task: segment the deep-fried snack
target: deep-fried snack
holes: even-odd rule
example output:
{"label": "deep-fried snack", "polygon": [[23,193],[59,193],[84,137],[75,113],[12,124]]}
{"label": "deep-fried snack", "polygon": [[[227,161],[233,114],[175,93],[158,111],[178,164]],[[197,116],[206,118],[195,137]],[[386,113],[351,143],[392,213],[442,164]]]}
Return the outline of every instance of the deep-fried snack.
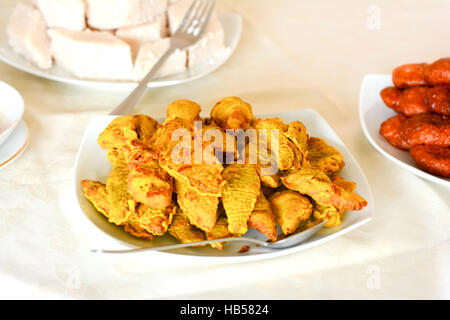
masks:
{"label": "deep-fried snack", "polygon": [[431,112],[446,115],[450,115],[450,86],[439,85],[434,87],[422,87],[420,86],[408,88],[403,90],[393,87],[388,87],[382,90],[380,94],[383,100],[387,106],[393,109],[397,112],[409,117],[416,114],[428,113]]}
{"label": "deep-fried snack", "polygon": [[228,97],[223,99],[216,103],[211,112],[211,117],[219,126],[225,130],[228,129],[244,129],[244,130],[248,128],[253,117],[251,106],[237,97]]}
{"label": "deep-fried snack", "polygon": [[106,150],[115,148],[120,150],[124,147],[130,147],[134,144],[140,145],[141,143],[147,145],[158,127],[157,121],[145,115],[136,115],[134,116],[124,116],[115,118],[99,136],[98,141],[101,148]]}
{"label": "deep-fried snack", "polygon": [[177,201],[184,214],[188,217],[190,223],[202,230],[209,232],[211,231],[216,223],[218,216],[219,197],[206,195],[202,195],[188,185],[188,183],[182,180],[175,181],[175,190],[177,194]]}
{"label": "deep-fried snack", "polygon": [[427,99],[428,108],[433,112],[444,115],[450,116],[450,85],[442,86],[436,86],[428,89],[427,94],[426,100]]}
{"label": "deep-fried snack", "polygon": [[[194,157],[194,145],[193,141],[194,133],[193,125],[179,118],[173,118],[165,121],[163,125],[157,130],[156,137],[154,145],[159,155],[159,165],[170,175],[177,180],[182,180],[186,182],[193,188],[203,195],[217,196],[221,195],[222,188],[224,181],[221,175],[223,168],[222,164],[215,158],[216,162],[211,164],[203,163],[196,164]],[[187,158],[182,154],[183,148],[177,150],[180,146],[180,140],[173,140],[173,134],[178,133],[184,133],[183,137],[189,137],[187,143],[191,148],[191,152],[187,153]],[[174,156],[178,156],[181,158],[174,160]],[[201,151],[203,152],[203,146]]]}
{"label": "deep-fried snack", "polygon": [[442,58],[429,65],[425,69],[425,79],[428,85],[450,85],[450,58]]}
{"label": "deep-fried snack", "polygon": [[282,177],[282,181],[285,186],[290,189],[308,195],[317,202],[327,204],[331,204],[340,209],[349,210],[360,210],[367,205],[367,201],[358,194],[353,192],[349,192],[331,181],[329,177],[324,173],[316,169],[304,167],[297,171]]}
{"label": "deep-fried snack", "polygon": [[[229,232],[228,227],[228,222],[226,217],[219,217],[216,223],[210,232],[206,232],[206,239],[209,240],[221,239],[224,238],[233,237],[233,234]],[[214,243],[210,243],[211,247],[221,250],[223,249],[223,242],[218,242]]]}
{"label": "deep-fried snack", "polygon": [[189,219],[180,211],[174,215],[172,222],[168,228],[168,232],[175,238],[182,243],[188,243],[202,241],[204,240],[204,236],[203,232],[195,227],[189,223]]}
{"label": "deep-fried snack", "polygon": [[247,223],[249,218],[253,211],[257,198],[260,193],[260,180],[254,166],[245,164],[233,164],[226,167],[223,172],[222,175],[226,182],[226,183],[223,189],[222,200],[229,224],[228,229],[233,234],[241,235],[246,233],[248,229]]}
{"label": "deep-fried snack", "polygon": [[280,186],[281,182],[280,178],[277,174],[265,175],[263,173],[262,168],[268,168],[271,166],[267,165],[262,165],[258,164],[254,166],[260,178],[262,184],[265,186],[272,188],[276,188]]}
{"label": "deep-fried snack", "polygon": [[129,172],[125,165],[117,165],[112,170],[109,177],[106,180],[106,188],[110,205],[109,215],[108,220],[114,224],[121,225],[127,221],[130,216],[135,212],[137,203],[128,192],[127,181],[128,174]]}
{"label": "deep-fried snack", "polygon": [[392,74],[392,78],[394,85],[398,88],[406,88],[416,86],[422,86],[427,85],[425,78],[425,70],[428,64],[422,63],[418,64],[406,64],[398,67],[394,69]]}
{"label": "deep-fried snack", "polygon": [[276,151],[275,141],[272,141],[272,130],[278,134],[278,154],[275,155],[278,157],[278,169],[283,170],[294,169],[299,167],[302,159],[297,156],[294,143],[284,134],[288,130],[288,126],[279,118],[270,118],[268,119],[256,119],[253,126],[258,132],[260,137],[261,138],[266,141],[265,148],[275,153]]}
{"label": "deep-fried snack", "polygon": [[129,218],[124,224],[124,231],[129,233],[136,237],[141,238],[143,238],[149,240],[153,240],[154,236],[150,233],[145,230],[140,224],[136,215],[137,214],[132,214]]}
{"label": "deep-fried snack", "polygon": [[395,87],[385,87],[380,93],[381,97],[383,101],[388,107],[393,109],[397,112],[401,112],[400,109],[400,99],[402,95],[403,91]]}
{"label": "deep-fried snack", "polygon": [[298,161],[300,165],[305,164],[308,162],[309,155],[308,136],[306,128],[302,122],[298,121],[294,121],[290,123],[289,122],[287,130],[285,133],[286,137],[293,143],[295,147],[294,151],[297,157]]}
{"label": "deep-fried snack", "polygon": [[424,87],[416,86],[417,87],[406,88],[402,93],[400,100],[399,107],[399,111],[406,116],[409,117],[416,114],[420,114],[430,112],[427,103],[427,94],[428,88]]}
{"label": "deep-fried snack", "polygon": [[269,199],[271,206],[277,218],[277,221],[281,228],[283,234],[287,235],[294,232],[302,221],[308,220],[312,212],[312,205],[309,199],[297,192],[290,190],[285,191],[276,192]]}
{"label": "deep-fried snack", "polygon": [[421,114],[419,115],[415,115],[405,120],[402,126],[401,132],[401,136],[407,144],[412,146],[420,144],[426,144],[444,147],[450,147],[450,118],[435,114]]}
{"label": "deep-fried snack", "polygon": [[87,199],[93,204],[95,208],[107,218],[109,218],[110,203],[109,202],[107,193],[106,186],[100,182],[96,181],[86,180],[82,180],[81,183],[84,193]]}
{"label": "deep-fried snack", "polygon": [[[95,181],[87,180],[83,180],[81,183],[85,194],[87,199],[93,204],[96,209],[106,217],[109,218],[110,214],[111,205],[109,201],[107,190],[105,185],[99,182]],[[137,237],[144,238],[148,240],[153,240],[153,235],[140,226],[136,214],[131,214],[127,220],[123,225],[125,231]]]}
{"label": "deep-fried snack", "polygon": [[200,116],[199,116],[201,109],[200,105],[192,101],[188,100],[176,100],[167,106],[166,112],[167,112],[168,119],[178,118],[177,117],[189,122],[192,122],[196,120],[200,120]]}
{"label": "deep-fried snack", "polygon": [[334,148],[326,143],[323,139],[315,137],[310,137],[307,141],[309,153],[309,159],[312,167],[321,171],[330,176],[336,174],[343,168],[345,164],[343,155],[339,153],[339,151]]}
{"label": "deep-fried snack", "polygon": [[148,232],[154,235],[163,235],[167,230],[176,212],[177,207],[172,203],[170,205],[164,208],[159,210],[153,209],[145,205],[141,204],[138,207],[135,214],[137,222],[140,226]]}
{"label": "deep-fried snack", "polygon": [[128,183],[128,191],[136,201],[141,202],[151,208],[156,209],[163,209],[170,205],[173,189],[172,178],[160,167],[156,161],[152,161],[147,164],[139,166],[129,172],[127,179]]}
{"label": "deep-fried snack", "polygon": [[406,142],[401,136],[402,126],[406,119],[406,117],[400,114],[390,118],[382,123],[379,131],[380,135],[384,137],[391,145],[397,148],[405,150],[409,150],[410,146]]}
{"label": "deep-fried snack", "polygon": [[[322,220],[329,219],[325,225],[327,227],[333,227],[341,224],[342,220],[342,216],[345,210],[339,209],[332,205],[328,204],[319,203],[314,201],[313,206],[313,212],[315,220],[324,221]],[[334,176],[333,183],[341,187],[349,192],[353,192],[357,185],[353,182],[347,181],[339,176]]]}
{"label": "deep-fried snack", "polygon": [[277,236],[276,225],[276,217],[272,210],[271,205],[262,192],[261,192],[257,199],[252,213],[249,218],[248,223],[248,229],[255,229],[267,236],[270,240],[275,241]]}
{"label": "deep-fried snack", "polygon": [[411,156],[419,168],[427,172],[446,178],[450,178],[450,147],[441,147],[430,145],[416,145],[411,148],[410,151]]}

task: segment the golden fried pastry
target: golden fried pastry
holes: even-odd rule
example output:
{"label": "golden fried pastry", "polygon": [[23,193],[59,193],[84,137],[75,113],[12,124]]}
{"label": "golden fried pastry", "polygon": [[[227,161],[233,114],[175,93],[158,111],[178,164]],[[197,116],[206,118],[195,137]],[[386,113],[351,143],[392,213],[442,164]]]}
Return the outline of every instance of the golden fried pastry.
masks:
{"label": "golden fried pastry", "polygon": [[280,186],[281,185],[281,181],[280,177],[276,174],[266,175],[264,175],[261,169],[265,167],[267,168],[270,166],[266,165],[255,165],[255,169],[256,169],[259,176],[262,184],[265,186],[272,188],[276,188]]}
{"label": "golden fried pastry", "polygon": [[302,221],[308,220],[312,212],[312,205],[308,198],[292,190],[288,190],[286,191],[276,192],[269,199],[273,210],[277,218],[277,221],[281,228],[283,234],[287,235],[294,232]]}
{"label": "golden fried pastry", "polygon": [[154,236],[143,228],[140,224],[136,215],[137,214],[132,214],[124,225],[124,231],[129,233],[136,237],[141,238],[143,238],[149,240],[153,240]]}
{"label": "golden fried pastry", "polygon": [[275,241],[277,236],[276,225],[276,217],[272,210],[271,205],[262,192],[261,192],[257,199],[252,213],[249,218],[248,223],[248,229],[255,229],[267,236],[270,240]]}
{"label": "golden fried pastry", "polygon": [[225,130],[228,129],[246,129],[250,126],[250,122],[253,118],[252,110],[250,105],[237,97],[228,97],[223,99],[216,103],[211,112],[211,117],[219,126]]}
{"label": "golden fried pastry", "polygon": [[202,230],[209,232],[211,231],[216,223],[218,216],[219,197],[199,194],[196,190],[190,187],[187,182],[180,180],[175,182],[175,188],[177,195],[177,201],[184,214],[188,217],[190,223]]}
{"label": "golden fried pastry", "polygon": [[150,140],[158,127],[157,121],[145,115],[137,115],[135,116],[124,116],[115,118],[99,136],[98,141],[101,148],[106,150],[115,148],[119,150],[126,146],[130,146],[135,142],[139,142],[145,144],[149,143]]}
{"label": "golden fried pastry", "polygon": [[145,205],[141,204],[138,207],[135,215],[140,226],[148,232],[154,235],[163,235],[167,230],[172,221],[172,220],[177,208],[172,202],[170,205],[164,208],[159,210],[153,209]]}
{"label": "golden fried pastry", "polygon": [[202,241],[204,240],[204,236],[203,232],[197,229],[189,223],[189,219],[180,211],[175,214],[171,223],[167,231],[175,238],[182,243],[188,243]]}
{"label": "golden fried pastry", "polygon": [[[203,195],[217,196],[221,195],[222,188],[224,181],[221,175],[223,167],[219,162],[209,164],[201,163],[197,164],[195,163],[193,143],[193,126],[179,118],[174,118],[166,121],[158,130],[156,134],[155,147],[159,155],[159,165],[170,175],[177,180],[186,182],[193,188]],[[186,143],[186,147],[192,146],[190,152],[186,155],[181,153],[186,150],[179,146],[184,144],[179,141],[171,139],[173,134],[184,132],[182,137],[191,135]],[[181,158],[176,159],[177,155]],[[203,152],[203,148],[199,151]]]}
{"label": "golden fried pastry", "polygon": [[285,133],[286,137],[293,143],[296,148],[293,152],[296,152],[297,158],[301,166],[304,162],[308,162],[309,154],[308,136],[306,128],[302,122],[298,121],[295,121],[288,124],[288,127]]}
{"label": "golden fried pastry", "polygon": [[144,204],[153,209],[164,209],[171,204],[173,188],[172,179],[170,175],[160,167],[157,161],[149,161],[147,164],[138,166],[130,171],[127,178],[128,184],[128,190],[129,192],[135,200]]}
{"label": "golden fried pastry", "polygon": [[326,174],[316,169],[305,167],[282,178],[283,184],[288,188],[309,196],[317,202],[326,204],[330,204],[340,209],[349,210],[360,210],[367,205],[367,201],[356,193],[347,191],[338,185],[332,182]]}
{"label": "golden fried pastry", "polygon": [[[325,225],[327,227],[333,227],[341,224],[342,220],[342,216],[345,210],[339,209],[332,205],[314,202],[314,216],[315,220],[324,221],[322,220],[329,219]],[[353,192],[357,185],[353,182],[344,180],[341,176],[334,176],[333,183],[338,186],[349,192]]]}
{"label": "golden fried pastry", "polygon": [[[210,232],[206,232],[206,236],[207,240],[212,240],[233,237],[233,234],[230,233],[228,229],[228,222],[226,217],[219,217],[216,223]],[[210,243],[211,247],[221,250],[223,249],[223,242],[219,242],[215,243]]]}
{"label": "golden fried pastry", "polygon": [[167,106],[166,112],[169,119],[179,118],[189,122],[192,122],[201,118],[199,116],[201,109],[200,105],[192,101],[188,100],[176,100]]}
{"label": "golden fried pastry", "polygon": [[[278,168],[281,170],[295,169],[299,167],[301,159],[298,159],[295,150],[295,146],[293,143],[285,134],[289,127],[278,118],[272,118],[270,119],[256,119],[253,126],[258,132],[263,140],[267,141],[265,147],[275,153],[278,158]],[[278,136],[278,140],[272,141],[272,132],[276,132]],[[278,141],[278,144],[275,142]]]}
{"label": "golden fried pastry", "polygon": [[[99,182],[95,181],[87,180],[83,180],[81,183],[85,194],[88,200],[93,204],[96,209],[106,217],[109,218],[110,214],[111,205],[109,201],[107,190],[105,185]],[[153,240],[153,235],[148,232],[140,225],[138,220],[136,214],[131,214],[123,225],[125,231],[137,237],[144,238],[149,240]]]}
{"label": "golden fried pastry", "polygon": [[228,220],[229,226],[228,228],[231,233],[239,235],[245,234],[248,229],[247,221],[252,213],[257,199],[260,193],[260,182],[259,177],[253,165],[244,165],[234,164],[225,168],[222,175],[226,182],[226,183],[223,189],[222,200],[223,204]]}
{"label": "golden fried pastry", "polygon": [[128,186],[127,179],[129,171],[124,165],[118,165],[113,168],[110,175],[106,180],[106,188],[110,204],[109,216],[108,218],[110,222],[120,225],[127,221],[131,214],[133,214],[135,211],[137,203],[128,192]]}
{"label": "golden fried pastry", "polygon": [[106,217],[109,218],[110,203],[109,202],[107,193],[106,186],[100,182],[96,181],[86,180],[82,180],[81,183],[84,193],[87,199],[93,204],[96,209]]}
{"label": "golden fried pastry", "polygon": [[339,153],[336,149],[327,144],[323,139],[314,137],[310,137],[307,141],[309,150],[309,157],[312,167],[321,171],[330,176],[336,174],[343,168],[345,164],[343,155]]}

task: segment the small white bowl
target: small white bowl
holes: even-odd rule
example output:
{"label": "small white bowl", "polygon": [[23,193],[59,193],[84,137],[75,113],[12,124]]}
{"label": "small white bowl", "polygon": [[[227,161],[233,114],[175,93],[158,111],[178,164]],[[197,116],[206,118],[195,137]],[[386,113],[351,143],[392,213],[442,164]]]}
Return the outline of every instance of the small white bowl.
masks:
{"label": "small white bowl", "polygon": [[22,96],[14,88],[3,82],[0,82],[0,145],[7,139],[14,130],[19,122],[23,116],[25,105]]}

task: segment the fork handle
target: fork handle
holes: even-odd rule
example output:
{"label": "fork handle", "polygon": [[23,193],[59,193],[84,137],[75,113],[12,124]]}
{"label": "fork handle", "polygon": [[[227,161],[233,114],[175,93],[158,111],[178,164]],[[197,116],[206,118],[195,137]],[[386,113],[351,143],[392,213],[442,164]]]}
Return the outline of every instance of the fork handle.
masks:
{"label": "fork handle", "polygon": [[183,248],[214,243],[221,242],[242,242],[253,243],[258,244],[265,247],[270,248],[270,243],[263,241],[255,239],[242,237],[232,237],[228,238],[224,238],[211,240],[197,241],[199,242],[184,243],[171,245],[155,247],[143,248],[139,248],[119,250],[111,250],[95,249],[90,252],[97,253],[119,254],[124,253],[132,253],[150,251],[161,251],[177,249]]}
{"label": "fork handle", "polygon": [[110,113],[110,115],[125,115],[130,114],[137,103],[138,103],[146,89],[148,84],[154,77],[159,70],[169,57],[175,50],[176,48],[171,45],[169,48],[161,57],[149,72],[133,91],[129,95],[123,102]]}

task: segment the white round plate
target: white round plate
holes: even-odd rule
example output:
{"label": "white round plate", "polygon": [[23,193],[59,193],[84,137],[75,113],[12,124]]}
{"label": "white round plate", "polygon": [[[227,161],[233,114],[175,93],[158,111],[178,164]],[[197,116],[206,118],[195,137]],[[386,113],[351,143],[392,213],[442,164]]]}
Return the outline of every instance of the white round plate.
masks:
{"label": "white round plate", "polygon": [[0,145],[2,145],[8,138],[14,130],[22,118],[25,108],[23,99],[19,92],[9,85],[5,83],[0,81],[0,96],[2,100],[0,104]]}
{"label": "white round plate", "polygon": [[0,170],[5,168],[16,160],[25,150],[28,145],[30,137],[30,133],[29,129],[24,120],[20,120],[18,124],[14,130],[8,138],[0,147]]}
{"label": "white round plate", "polygon": [[428,173],[419,169],[411,157],[408,151],[398,149],[389,144],[379,133],[380,125],[387,119],[396,115],[394,111],[386,106],[382,100],[379,92],[386,87],[393,85],[390,75],[369,74],[365,76],[363,80],[360,92],[359,109],[360,120],[364,133],[371,144],[384,156],[398,165],[414,174],[423,178],[446,186],[450,186],[450,179],[436,176]]}
{"label": "white round plate", "polygon": [[[307,128],[310,135],[320,137],[339,150],[344,156],[346,164],[341,173],[342,177],[357,183],[356,191],[368,201],[368,206],[361,211],[355,212],[345,212],[342,224],[336,227],[328,228],[323,228],[306,241],[296,246],[280,250],[272,250],[252,245],[249,251],[242,253],[238,253],[239,249],[248,243],[227,243],[221,251],[209,247],[193,248],[185,248],[176,250],[166,251],[166,254],[176,254],[182,256],[223,259],[235,261],[244,261],[262,259],[285,255],[304,250],[340,236],[368,222],[374,210],[374,202],[369,185],[362,170],[347,148],[328,124],[315,110],[304,109],[294,111],[274,114],[260,115],[258,117],[278,117],[287,122],[298,120],[302,121]],[[106,152],[100,148],[97,142],[98,136],[115,117],[111,115],[92,119],[86,130],[77,154],[74,167],[74,200],[80,208],[78,214],[73,214],[74,223],[80,225],[80,230],[94,234],[97,242],[91,244],[93,249],[123,249],[129,247],[149,247],[177,243],[169,234],[151,241],[136,238],[125,232],[119,227],[108,222],[106,218],[98,212],[85,197],[80,182],[84,179],[90,179],[104,182],[111,171],[111,165],[106,158]],[[262,240],[266,240],[265,236],[254,230],[250,230],[246,236],[258,238]],[[160,123],[162,119],[157,119]]]}
{"label": "white round plate", "polygon": [[[8,43],[8,39],[6,33],[6,27],[8,20],[8,16],[5,12],[10,10],[5,10],[1,13],[0,26],[0,60],[16,68],[28,73],[55,81],[79,85],[95,87],[127,90],[134,88],[137,84],[136,82],[122,81],[105,81],[85,80],[77,78],[58,66],[54,66],[48,70],[43,70],[21,56],[17,55],[12,49]],[[159,87],[175,85],[195,80],[210,74],[224,64],[229,58],[237,47],[241,36],[242,26],[242,18],[237,14],[225,12],[219,12],[218,16],[224,28],[225,40],[225,50],[215,56],[204,63],[189,69],[185,72],[170,76],[159,78],[149,83],[147,87]]]}

